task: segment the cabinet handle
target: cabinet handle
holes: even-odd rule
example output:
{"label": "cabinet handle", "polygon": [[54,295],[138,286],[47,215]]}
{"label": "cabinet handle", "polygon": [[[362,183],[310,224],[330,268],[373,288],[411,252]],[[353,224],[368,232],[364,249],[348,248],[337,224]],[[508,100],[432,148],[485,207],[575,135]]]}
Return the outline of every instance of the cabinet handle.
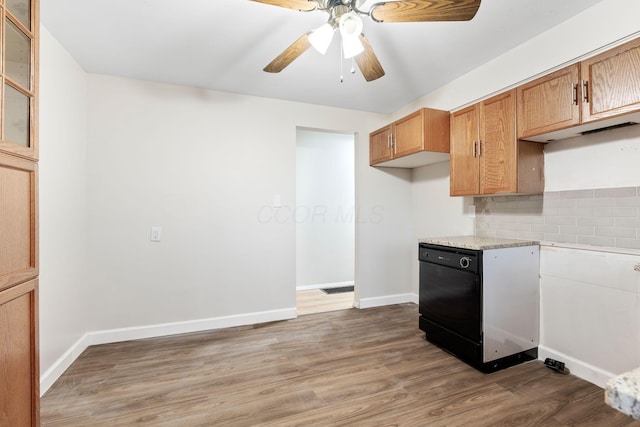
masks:
{"label": "cabinet handle", "polygon": [[477,157],[476,142],[477,141],[473,141],[472,152],[473,150],[473,157],[475,158]]}
{"label": "cabinet handle", "polygon": [[573,95],[572,104],[574,105],[578,105],[578,85],[577,83],[572,85],[572,91]]}
{"label": "cabinet handle", "polygon": [[391,134],[389,134],[387,138],[387,146],[390,150],[391,146]]}
{"label": "cabinet handle", "polygon": [[584,80],[582,80],[582,102],[588,103],[589,102],[588,89],[588,81]]}
{"label": "cabinet handle", "polygon": [[391,148],[394,148],[395,144],[394,139],[394,135],[392,134],[391,136],[390,134]]}
{"label": "cabinet handle", "polygon": [[482,153],[482,142],[480,139],[478,142],[478,157],[481,157]]}

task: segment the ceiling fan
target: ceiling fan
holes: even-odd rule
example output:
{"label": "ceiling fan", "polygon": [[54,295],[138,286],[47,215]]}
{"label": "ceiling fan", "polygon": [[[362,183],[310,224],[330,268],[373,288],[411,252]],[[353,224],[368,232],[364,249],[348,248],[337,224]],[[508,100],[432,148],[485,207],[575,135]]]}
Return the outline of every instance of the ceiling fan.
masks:
{"label": "ceiling fan", "polygon": [[344,58],[354,58],[366,81],[372,81],[384,76],[385,72],[367,39],[362,33],[363,23],[361,16],[368,16],[376,23],[390,22],[469,21],[475,16],[482,0],[422,0],[392,1],[375,3],[366,11],[359,9],[366,0],[250,0],[256,2],[307,12],[319,10],[329,14],[328,22],[317,29],[303,35],[287,48],[263,69],[267,72],[279,73],[312,46],[322,54],[326,52],[336,31],[340,33],[342,41],[342,50]]}

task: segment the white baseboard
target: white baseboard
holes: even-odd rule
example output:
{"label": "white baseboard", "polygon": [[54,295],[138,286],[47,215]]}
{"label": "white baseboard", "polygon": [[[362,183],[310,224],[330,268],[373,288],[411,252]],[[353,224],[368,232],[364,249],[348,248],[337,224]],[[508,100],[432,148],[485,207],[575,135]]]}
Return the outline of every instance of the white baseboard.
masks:
{"label": "white baseboard", "polygon": [[40,378],[40,391],[41,397],[46,392],[87,347],[94,345],[157,337],[218,329],[292,319],[297,317],[296,307],[293,308],[213,318],[153,325],[88,332],[69,348]]}
{"label": "white baseboard", "polygon": [[84,334],[81,338],[76,341],[61,357],[40,376],[40,395],[43,396],[46,392],[55,382],[71,365],[82,353],[90,344],[89,334]]}
{"label": "white baseboard", "polygon": [[355,307],[362,309],[390,305],[406,303],[417,303],[417,295],[408,293],[404,294],[389,295],[380,297],[366,298],[362,298],[354,304]]}
{"label": "white baseboard", "polygon": [[324,289],[349,286],[354,286],[355,282],[353,281],[347,281],[345,282],[336,282],[332,283],[316,284],[296,286],[297,291],[307,290],[320,289]]}
{"label": "white baseboard", "polygon": [[604,389],[606,382],[616,374],[614,374],[580,360],[541,345],[538,348],[538,359],[544,361],[547,357],[565,363],[566,368],[570,369],[570,373],[580,378],[590,382]]}
{"label": "white baseboard", "polygon": [[297,317],[296,308],[285,309],[212,318],[137,327],[124,328],[91,332],[89,334],[91,338],[91,345],[103,344],[131,340],[165,336],[172,335],[248,325],[290,319]]}

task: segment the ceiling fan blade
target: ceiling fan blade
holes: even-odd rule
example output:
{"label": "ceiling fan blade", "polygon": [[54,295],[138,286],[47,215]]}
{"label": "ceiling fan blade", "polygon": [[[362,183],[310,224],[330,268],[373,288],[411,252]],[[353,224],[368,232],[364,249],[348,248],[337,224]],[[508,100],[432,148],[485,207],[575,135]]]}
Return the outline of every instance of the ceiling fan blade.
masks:
{"label": "ceiling fan blade", "polygon": [[356,62],[363,75],[368,82],[375,80],[385,75],[385,73],[379,61],[370,44],[364,35],[360,34],[360,38],[365,50],[356,56],[355,57]]}
{"label": "ceiling fan blade", "polygon": [[315,1],[303,0],[250,0],[255,2],[287,8],[302,11],[312,11],[317,8],[317,4]]}
{"label": "ceiling fan blade", "polygon": [[264,68],[264,72],[275,73],[279,73],[307,50],[311,47],[311,45],[308,39],[309,33],[302,36],[293,43]]}
{"label": "ceiling fan blade", "polygon": [[480,6],[481,0],[411,0],[407,1],[393,1],[373,4],[370,11],[371,16],[375,21],[384,22],[417,22],[440,21],[467,21],[472,19],[476,14]]}

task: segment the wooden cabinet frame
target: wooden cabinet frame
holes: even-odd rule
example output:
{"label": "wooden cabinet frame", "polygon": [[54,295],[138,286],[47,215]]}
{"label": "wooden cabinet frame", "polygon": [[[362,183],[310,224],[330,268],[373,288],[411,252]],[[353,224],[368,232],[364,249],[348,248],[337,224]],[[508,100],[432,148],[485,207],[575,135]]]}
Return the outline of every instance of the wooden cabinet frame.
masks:
{"label": "wooden cabinet frame", "polygon": [[[38,112],[39,0],[32,0],[10,5],[16,16],[9,11],[7,1],[0,0],[0,95],[0,384],[0,425],[23,426],[40,426],[40,394],[38,316],[38,277],[39,272],[38,235]],[[15,141],[7,140],[5,135],[13,136]],[[11,66],[7,65],[7,57],[12,59]],[[8,117],[12,126],[5,126]],[[13,39],[7,36],[8,31],[12,34]],[[29,11],[22,8],[28,4]],[[9,38],[15,42],[7,44]]]}

